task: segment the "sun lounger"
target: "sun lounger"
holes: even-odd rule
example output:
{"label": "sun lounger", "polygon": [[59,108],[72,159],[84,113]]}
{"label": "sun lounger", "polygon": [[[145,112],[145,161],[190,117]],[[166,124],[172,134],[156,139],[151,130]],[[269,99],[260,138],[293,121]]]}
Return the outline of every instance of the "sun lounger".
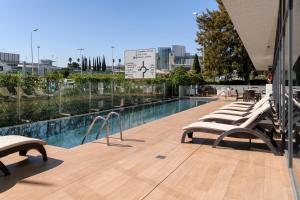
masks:
{"label": "sun lounger", "polygon": [[271,135],[266,134],[263,130],[257,126],[260,121],[264,120],[268,113],[267,107],[263,109],[258,110],[251,115],[247,120],[240,124],[225,124],[210,122],[195,122],[183,128],[184,132],[182,136],[181,142],[184,143],[187,136],[192,139],[194,132],[206,132],[220,135],[216,141],[214,142],[213,147],[218,146],[221,141],[226,137],[231,137],[249,139],[251,142],[251,139],[259,138],[266,143],[266,144],[270,149],[276,155],[280,154],[277,148],[277,144]]}
{"label": "sun lounger", "polygon": [[266,100],[268,101],[264,101],[263,104],[260,104],[255,106],[250,110],[244,111],[246,110],[226,110],[228,109],[214,111],[212,114],[225,114],[230,115],[241,116],[245,116],[257,110],[262,106],[265,104],[269,104],[270,102],[270,100]]}
{"label": "sun lounger", "polygon": [[235,101],[237,102],[233,102],[230,104],[243,105],[253,105],[256,103],[252,102],[243,102]]}
{"label": "sun lounger", "polygon": [[268,117],[272,116],[272,111],[271,106],[270,104],[266,104],[257,110],[253,112],[249,112],[247,115],[243,116],[239,116],[224,114],[210,114],[203,117],[199,118],[199,121],[209,122],[214,121],[212,122],[222,123],[226,123],[231,124],[236,123],[240,123],[245,121],[251,117],[257,112],[263,111],[264,112],[269,112],[268,115]]}
{"label": "sun lounger", "polygon": [[242,111],[250,111],[251,109],[255,109],[261,107],[264,103],[265,105],[265,102],[269,101],[270,97],[269,96],[265,96],[265,97],[260,100],[260,101],[255,104],[251,106],[244,105],[230,104],[223,107],[218,110],[225,110]]}
{"label": "sun lounger", "polygon": [[[12,135],[10,136],[0,136],[0,158],[14,153],[19,152],[20,157],[21,156],[26,156],[27,152],[30,150],[34,149],[40,152],[42,155],[44,161],[47,161],[47,156],[45,148],[43,147],[46,143],[44,141],[37,139],[25,137],[23,136]],[[0,161],[0,169],[5,175],[9,175],[10,173],[6,166]]]}
{"label": "sun lounger", "polygon": [[0,96],[4,98],[9,98],[16,99],[16,96],[10,93],[6,87],[0,87]]}

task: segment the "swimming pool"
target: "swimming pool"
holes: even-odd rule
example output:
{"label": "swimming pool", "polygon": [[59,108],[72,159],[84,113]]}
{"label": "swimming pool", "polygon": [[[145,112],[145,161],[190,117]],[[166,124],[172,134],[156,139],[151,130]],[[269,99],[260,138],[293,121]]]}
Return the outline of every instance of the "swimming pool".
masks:
{"label": "swimming pool", "polygon": [[[25,126],[11,127],[7,130],[3,129],[0,131],[0,135],[9,135],[14,134],[23,135],[36,138],[40,138],[46,141],[50,145],[52,145],[67,148],[71,148],[80,145],[85,135],[90,124],[96,116],[106,116],[111,111],[104,111],[106,112],[94,113],[52,120],[33,123]],[[177,100],[173,100],[161,102],[151,103],[144,105],[140,105],[114,110],[119,113],[120,113],[122,122],[122,129],[125,130],[174,114],[206,103],[204,100],[190,99]],[[113,116],[108,122],[110,129],[110,135],[112,134],[119,133],[119,129],[117,117]],[[90,142],[94,140],[99,129],[103,122],[102,121],[98,121],[92,130],[90,135],[86,138],[86,142]],[[100,137],[103,138],[106,134],[105,129],[104,128]]]}

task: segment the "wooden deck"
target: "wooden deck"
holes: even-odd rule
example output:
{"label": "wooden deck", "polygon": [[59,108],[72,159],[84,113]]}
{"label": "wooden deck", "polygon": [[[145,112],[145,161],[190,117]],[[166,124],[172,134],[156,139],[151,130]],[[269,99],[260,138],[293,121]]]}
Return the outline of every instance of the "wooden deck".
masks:
{"label": "wooden deck", "polygon": [[285,158],[281,156],[275,156],[267,150],[264,144],[254,144],[254,148],[250,150],[247,141],[239,141],[227,139],[223,147],[211,148],[212,141],[217,137],[211,134],[199,133],[194,135],[204,139],[197,139],[196,143],[181,144],[180,139],[183,126],[227,103],[222,101],[216,101],[134,128],[124,132],[126,141],[120,142],[116,139],[112,139],[113,146],[107,147],[102,140],[69,149],[47,146],[49,161],[45,163],[33,151],[28,160],[13,154],[1,160],[10,167],[12,175],[7,177],[0,176],[0,199],[108,199],[186,199],[190,200],[197,199],[224,199],[229,200],[252,199],[262,199],[277,200],[292,199],[292,193]]}

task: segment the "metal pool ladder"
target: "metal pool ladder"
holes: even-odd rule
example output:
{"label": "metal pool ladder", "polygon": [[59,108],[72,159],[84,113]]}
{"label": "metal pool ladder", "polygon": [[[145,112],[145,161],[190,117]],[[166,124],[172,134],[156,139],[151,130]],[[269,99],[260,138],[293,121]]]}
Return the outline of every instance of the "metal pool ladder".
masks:
{"label": "metal pool ladder", "polygon": [[96,140],[98,139],[102,132],[102,130],[105,126],[106,130],[106,143],[108,147],[109,145],[109,137],[110,129],[108,123],[109,119],[113,116],[116,115],[118,120],[120,132],[120,140],[123,141],[122,127],[122,123],[121,116],[119,113],[115,112],[110,112],[106,117],[100,116],[95,117],[93,121],[89,127],[81,143],[82,144],[84,144],[88,135],[90,134],[95,124],[98,120],[102,120],[103,122],[102,126],[100,127],[96,136]]}

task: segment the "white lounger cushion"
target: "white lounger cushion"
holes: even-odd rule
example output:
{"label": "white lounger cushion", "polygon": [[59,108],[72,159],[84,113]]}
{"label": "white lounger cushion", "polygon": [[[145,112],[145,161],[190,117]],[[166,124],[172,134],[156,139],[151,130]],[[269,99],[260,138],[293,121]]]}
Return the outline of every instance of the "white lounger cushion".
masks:
{"label": "white lounger cushion", "polygon": [[[227,105],[219,109],[220,110],[227,110],[244,111],[248,111],[250,107],[248,106],[242,105],[231,104]],[[265,104],[269,100],[269,96],[265,95],[267,96],[264,97],[258,102],[254,105],[252,109],[254,110],[259,108]]]}
{"label": "white lounger cushion", "polygon": [[201,128],[206,129],[214,130],[222,132],[228,131],[237,128],[239,128],[239,126],[223,124],[219,123],[207,122],[195,122],[183,128],[185,130]]}
{"label": "white lounger cushion", "polygon": [[229,106],[227,107],[223,107],[217,110],[228,110],[243,111],[248,111],[251,109],[249,108],[241,107]]}
{"label": "white lounger cushion", "polygon": [[237,121],[243,119],[243,118],[248,119],[252,117],[253,116],[257,116],[262,113],[268,111],[266,110],[270,109],[270,105],[267,103],[265,104],[259,108],[252,112],[250,112],[245,116],[243,117],[238,115],[222,114],[210,114],[203,117],[198,120],[202,121],[200,120],[211,119],[222,119],[230,121]]}
{"label": "white lounger cushion", "polygon": [[0,136],[0,151],[3,151],[12,148],[22,145],[27,144],[37,143],[43,145],[44,145],[47,143],[41,140],[27,137],[15,135],[10,135],[8,136]]}
{"label": "white lounger cushion", "polygon": [[211,114],[207,115],[201,118],[199,118],[200,122],[201,120],[212,119],[228,120],[231,121],[237,121],[244,118],[245,117],[231,115],[221,114]]}
{"label": "white lounger cushion", "polygon": [[231,115],[242,116],[247,114],[250,112],[240,111],[225,110],[218,110],[212,113],[213,114],[224,114]]}
{"label": "white lounger cushion", "polygon": [[250,106],[256,104],[253,102],[233,102],[230,104],[242,105],[246,105]]}
{"label": "white lounger cushion", "polygon": [[248,109],[252,107],[252,104],[251,106],[247,105],[232,104],[228,104],[230,105],[226,105],[219,109],[230,108],[248,108]]}

